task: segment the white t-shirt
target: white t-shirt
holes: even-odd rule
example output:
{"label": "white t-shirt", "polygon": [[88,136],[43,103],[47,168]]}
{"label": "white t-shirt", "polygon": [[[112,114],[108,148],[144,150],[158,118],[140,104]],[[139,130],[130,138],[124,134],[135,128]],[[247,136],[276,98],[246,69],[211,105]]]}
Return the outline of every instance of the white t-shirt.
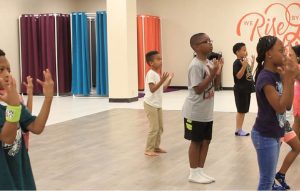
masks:
{"label": "white t-shirt", "polygon": [[207,59],[207,62],[200,61],[196,56],[191,62],[189,66],[188,73],[188,95],[185,100],[182,111],[183,117],[192,120],[192,121],[207,122],[213,121],[214,96],[214,87],[212,81],[210,84],[205,90],[205,91],[200,94],[196,93],[193,87],[197,86],[205,79],[207,75],[210,75],[209,70],[207,64],[211,64]]}
{"label": "white t-shirt", "polygon": [[152,106],[157,108],[161,108],[162,106],[162,101],[163,85],[162,85],[153,93],[152,94],[149,87],[149,83],[153,83],[156,84],[160,81],[160,75],[151,69],[147,72],[145,79],[145,86],[144,93],[145,91],[144,101],[148,104]]}

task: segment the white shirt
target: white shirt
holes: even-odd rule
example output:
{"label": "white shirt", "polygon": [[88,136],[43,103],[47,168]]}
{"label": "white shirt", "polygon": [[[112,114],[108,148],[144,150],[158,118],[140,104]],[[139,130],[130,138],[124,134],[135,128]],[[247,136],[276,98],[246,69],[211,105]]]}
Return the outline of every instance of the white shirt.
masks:
{"label": "white shirt", "polygon": [[157,108],[161,108],[162,106],[162,99],[163,89],[163,85],[162,85],[153,93],[151,92],[149,87],[149,83],[157,84],[160,80],[160,75],[156,72],[151,69],[147,72],[145,79],[145,86],[144,93],[145,91],[144,101],[148,104],[152,106]]}

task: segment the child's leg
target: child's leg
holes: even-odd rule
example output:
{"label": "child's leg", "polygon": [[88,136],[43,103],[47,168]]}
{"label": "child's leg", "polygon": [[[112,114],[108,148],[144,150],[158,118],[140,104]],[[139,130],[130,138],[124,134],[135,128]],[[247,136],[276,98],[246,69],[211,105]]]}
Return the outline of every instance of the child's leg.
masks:
{"label": "child's leg", "polygon": [[157,136],[157,140],[155,146],[155,152],[162,153],[166,153],[166,151],[160,148],[161,138],[163,131],[163,118],[162,109],[160,109],[162,108],[158,109],[158,117],[159,127],[159,131]]}
{"label": "child's leg", "polygon": [[242,130],[242,126],[244,121],[245,113],[241,113],[237,112],[236,117],[236,132],[240,132],[238,131]]}
{"label": "child's leg", "polygon": [[282,165],[279,171],[281,173],[285,174],[298,155],[298,154],[300,151],[300,142],[297,136],[296,136],[287,142],[287,144],[289,144],[292,149],[287,155],[284,160]]}
{"label": "child's leg", "polygon": [[147,117],[149,121],[149,125],[150,129],[148,135],[146,147],[145,154],[148,155],[153,156],[157,156],[158,154],[154,152],[157,139],[157,135],[159,131],[158,115],[158,111],[157,108],[151,106],[145,103],[144,104],[144,109],[147,115]]}
{"label": "child's leg", "polygon": [[299,134],[300,136],[300,116],[296,116],[295,115],[294,120],[293,128],[298,137],[299,138],[300,138]]}
{"label": "child's leg", "polygon": [[256,150],[259,169],[260,177],[259,181],[258,190],[271,190],[272,188],[272,184],[273,184],[276,172],[276,166],[278,161],[280,144],[278,139],[266,137],[261,136],[259,132],[252,130],[251,136],[253,144]]}
{"label": "child's leg", "polygon": [[159,129],[157,138],[155,146],[155,148],[159,148],[161,140],[161,136],[163,132],[163,122],[162,109],[160,109],[162,108],[158,109],[158,123]]}
{"label": "child's leg", "polygon": [[279,171],[276,175],[275,177],[276,179],[284,189],[290,189],[290,186],[286,183],[285,179],[285,175],[288,170],[298,155],[300,151],[300,142],[294,131],[292,131],[288,133],[287,132],[284,138],[284,139],[288,139],[285,142],[290,145],[292,149],[286,156]]}
{"label": "child's leg", "polygon": [[202,142],[191,141],[189,149],[189,156],[190,168],[197,168],[199,163],[200,154],[199,150],[200,150]]}
{"label": "child's leg", "polygon": [[235,135],[240,136],[249,136],[249,133],[246,132],[242,130],[245,114],[249,111],[251,96],[251,94],[249,93],[243,93],[235,91],[234,91],[236,107],[237,108],[236,121],[236,128]]}
{"label": "child's leg", "polygon": [[210,140],[203,140],[200,146],[199,151],[199,158],[198,162],[197,167],[203,168],[204,166],[208,151],[210,142]]}

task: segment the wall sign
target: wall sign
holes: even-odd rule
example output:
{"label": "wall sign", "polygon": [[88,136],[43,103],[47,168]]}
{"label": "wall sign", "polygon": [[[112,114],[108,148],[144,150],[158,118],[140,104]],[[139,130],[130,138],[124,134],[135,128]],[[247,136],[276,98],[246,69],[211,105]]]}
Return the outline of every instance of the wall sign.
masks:
{"label": "wall sign", "polygon": [[282,40],[285,45],[289,42],[294,45],[296,44],[300,44],[300,2],[296,2],[289,4],[285,5],[281,3],[275,3],[271,4],[267,7],[261,12],[251,12],[244,15],[239,19],[236,30],[236,33],[238,36],[246,38],[251,41],[255,41],[259,38],[263,36],[268,35],[276,36]]}

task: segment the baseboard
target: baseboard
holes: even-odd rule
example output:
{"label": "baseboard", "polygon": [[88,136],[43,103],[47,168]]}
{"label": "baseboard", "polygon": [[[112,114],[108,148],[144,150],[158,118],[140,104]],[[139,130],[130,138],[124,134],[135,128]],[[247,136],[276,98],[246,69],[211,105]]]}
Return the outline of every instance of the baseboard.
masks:
{"label": "baseboard", "polygon": [[186,86],[168,86],[168,88],[179,89],[188,89],[188,87]]}
{"label": "baseboard", "polygon": [[[169,88],[180,89],[188,89],[188,87],[186,86],[169,86]],[[233,87],[220,87],[219,91],[220,90],[233,90]]]}
{"label": "baseboard", "polygon": [[138,97],[134,97],[132,98],[109,98],[109,102],[126,103],[130,103],[131,102],[138,101]]}
{"label": "baseboard", "polygon": [[234,88],[232,87],[222,87],[222,90],[234,90]]}

